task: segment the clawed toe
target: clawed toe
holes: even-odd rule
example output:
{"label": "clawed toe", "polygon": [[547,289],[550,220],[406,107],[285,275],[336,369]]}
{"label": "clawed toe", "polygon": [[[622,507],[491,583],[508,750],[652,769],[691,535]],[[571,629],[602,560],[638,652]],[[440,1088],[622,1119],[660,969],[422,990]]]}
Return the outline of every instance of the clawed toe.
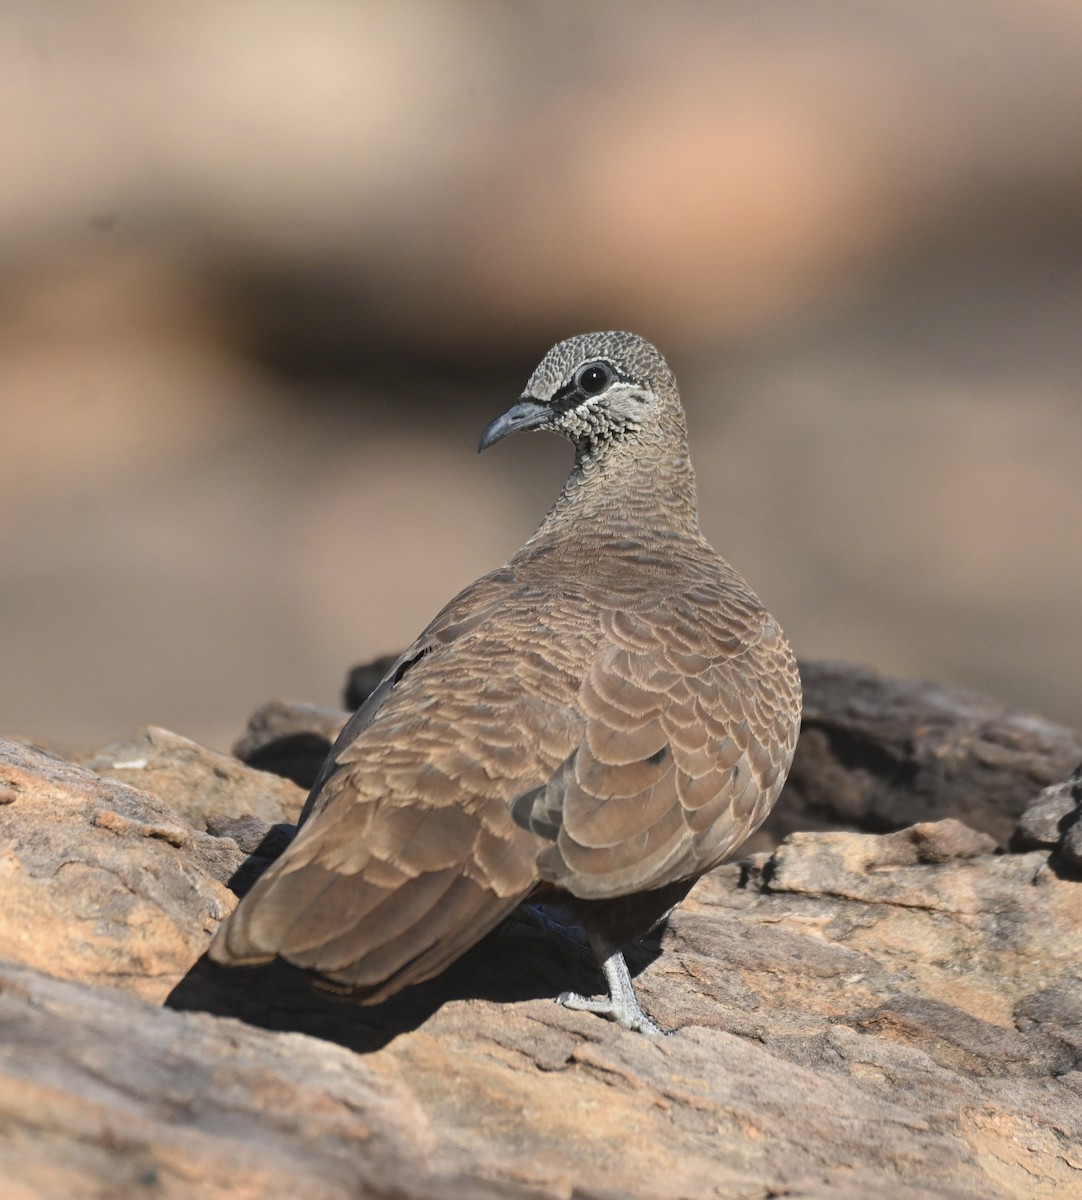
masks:
{"label": "clawed toe", "polygon": [[631,1031],[637,1031],[651,1037],[669,1036],[676,1031],[662,1028],[644,1013],[636,1002],[633,1008],[616,1005],[610,997],[590,997],[574,992],[563,992],[556,999],[556,1003],[573,1010],[591,1012],[611,1017],[621,1028]]}
{"label": "clawed toe", "polygon": [[560,994],[556,999],[556,1003],[573,1010],[592,1012],[611,1015],[614,1011],[612,1002],[609,998],[589,997],[579,993],[567,991]]}

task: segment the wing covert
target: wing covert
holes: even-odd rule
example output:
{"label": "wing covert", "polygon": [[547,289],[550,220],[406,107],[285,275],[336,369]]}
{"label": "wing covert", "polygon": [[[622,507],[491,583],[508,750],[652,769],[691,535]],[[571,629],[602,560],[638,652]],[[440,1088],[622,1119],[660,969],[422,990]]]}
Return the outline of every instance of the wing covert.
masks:
{"label": "wing covert", "polygon": [[604,640],[579,689],[577,704],[584,721],[584,737],[551,778],[514,802],[515,819],[551,842],[538,858],[541,877],[583,899],[601,899],[645,890],[710,869],[736,848],[770,812],[795,747],[798,704],[794,699],[795,663],[777,624],[760,608],[727,606],[723,589],[718,594],[668,597],[652,612],[613,612],[604,618]]}

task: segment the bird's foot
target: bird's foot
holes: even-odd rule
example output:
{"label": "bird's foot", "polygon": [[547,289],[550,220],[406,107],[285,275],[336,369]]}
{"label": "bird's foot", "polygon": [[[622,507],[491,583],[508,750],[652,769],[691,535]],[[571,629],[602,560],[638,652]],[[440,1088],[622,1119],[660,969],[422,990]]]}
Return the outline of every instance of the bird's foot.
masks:
{"label": "bird's foot", "polygon": [[675,1031],[660,1028],[642,1009],[632,996],[632,1006],[614,1003],[611,997],[590,997],[574,992],[563,992],[556,999],[556,1003],[573,1010],[593,1012],[611,1017],[622,1028],[631,1031],[638,1031],[648,1036],[654,1037],[667,1036]]}

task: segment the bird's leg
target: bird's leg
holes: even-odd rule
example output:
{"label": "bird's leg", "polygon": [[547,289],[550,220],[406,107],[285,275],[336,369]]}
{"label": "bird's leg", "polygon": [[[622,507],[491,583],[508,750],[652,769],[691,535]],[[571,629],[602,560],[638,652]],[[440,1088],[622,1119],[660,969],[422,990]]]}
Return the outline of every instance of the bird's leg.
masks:
{"label": "bird's leg", "polygon": [[629,971],[621,951],[612,949],[591,939],[609,989],[609,997],[594,998],[571,992],[560,993],[556,1002],[571,1009],[594,1012],[611,1016],[621,1028],[639,1031],[649,1036],[662,1036],[673,1032],[661,1028],[642,1009],[636,996]]}

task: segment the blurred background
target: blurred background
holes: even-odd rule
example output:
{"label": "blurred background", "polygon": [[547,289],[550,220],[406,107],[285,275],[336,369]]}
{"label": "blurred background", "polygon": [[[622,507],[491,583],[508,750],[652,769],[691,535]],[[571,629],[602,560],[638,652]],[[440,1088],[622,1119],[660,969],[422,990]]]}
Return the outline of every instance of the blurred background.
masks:
{"label": "blurred background", "polygon": [[970,686],[1078,727],[1082,422],[1082,6],[1075,0],[725,0],[717,3],[236,0],[165,5],[136,0],[0,2],[0,729],[93,746],[152,722],[226,749],[256,705],[275,696],[335,705],[348,666],[404,645],[456,590],[518,548],[556,495],[571,458],[558,438],[516,438],[477,459],[476,435],[512,402],[551,342],[585,329],[630,328],[657,343],[677,372],[688,411],[706,533],[777,613],[801,656],[862,661],[886,672]]}

